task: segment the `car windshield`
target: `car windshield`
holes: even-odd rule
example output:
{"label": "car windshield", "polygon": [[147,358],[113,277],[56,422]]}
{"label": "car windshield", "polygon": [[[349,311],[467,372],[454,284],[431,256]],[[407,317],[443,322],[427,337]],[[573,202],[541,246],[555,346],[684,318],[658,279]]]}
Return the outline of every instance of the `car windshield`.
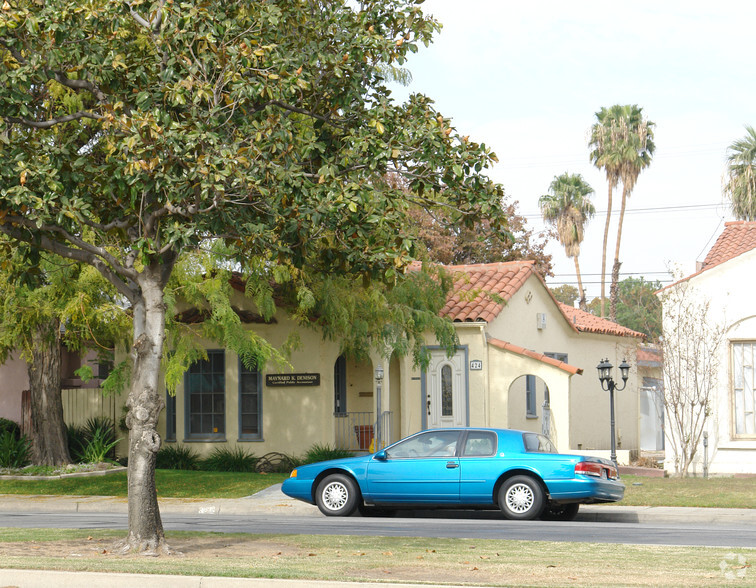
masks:
{"label": "car windshield", "polygon": [[526,452],[547,453],[557,453],[557,450],[549,438],[544,435],[536,433],[523,433],[523,440]]}

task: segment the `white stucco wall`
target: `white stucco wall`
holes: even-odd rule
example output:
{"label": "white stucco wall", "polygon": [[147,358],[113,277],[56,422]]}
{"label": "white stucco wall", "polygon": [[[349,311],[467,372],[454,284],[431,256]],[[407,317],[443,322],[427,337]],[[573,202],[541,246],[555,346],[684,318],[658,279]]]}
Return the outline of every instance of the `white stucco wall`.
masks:
{"label": "white stucco wall", "polygon": [[[709,473],[716,474],[756,473],[756,438],[737,438],[734,431],[732,415],[732,374],[731,343],[738,341],[756,341],[756,305],[753,300],[756,289],[756,250],[752,250],[690,278],[687,285],[701,300],[708,299],[710,304],[707,320],[714,324],[723,324],[726,329],[724,344],[720,346],[718,355],[720,368],[711,414],[706,425],[709,443],[708,451]],[[700,476],[703,472],[704,448],[701,443],[690,473]],[[667,451],[666,469],[672,473],[675,469],[671,451]]]}

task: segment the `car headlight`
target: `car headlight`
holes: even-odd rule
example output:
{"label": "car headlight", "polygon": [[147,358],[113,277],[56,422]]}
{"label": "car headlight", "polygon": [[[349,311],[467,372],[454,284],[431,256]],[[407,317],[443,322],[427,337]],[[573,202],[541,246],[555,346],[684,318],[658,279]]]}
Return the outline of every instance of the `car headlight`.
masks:
{"label": "car headlight", "polygon": [[295,469],[293,470],[292,471],[290,475],[290,478],[296,478],[297,476],[297,469]]}

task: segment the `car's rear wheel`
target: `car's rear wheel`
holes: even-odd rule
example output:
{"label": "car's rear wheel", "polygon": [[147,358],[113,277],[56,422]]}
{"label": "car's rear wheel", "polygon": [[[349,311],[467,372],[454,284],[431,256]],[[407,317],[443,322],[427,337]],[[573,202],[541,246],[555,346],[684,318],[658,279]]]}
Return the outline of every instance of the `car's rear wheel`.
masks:
{"label": "car's rear wheel", "polygon": [[319,484],[316,491],[316,503],[320,511],[327,516],[348,516],[354,513],[358,506],[361,499],[357,486],[353,479],[346,475],[340,474],[331,474],[324,478]]}
{"label": "car's rear wheel", "polygon": [[542,512],[544,505],[544,494],[539,482],[530,476],[521,475],[510,478],[500,487],[498,499],[499,506],[506,518],[516,520],[529,520],[537,518]]}
{"label": "car's rear wheel", "polygon": [[578,513],[580,505],[578,503],[564,504],[559,504],[549,503],[543,511],[540,517],[542,520],[557,521],[570,521],[574,520]]}

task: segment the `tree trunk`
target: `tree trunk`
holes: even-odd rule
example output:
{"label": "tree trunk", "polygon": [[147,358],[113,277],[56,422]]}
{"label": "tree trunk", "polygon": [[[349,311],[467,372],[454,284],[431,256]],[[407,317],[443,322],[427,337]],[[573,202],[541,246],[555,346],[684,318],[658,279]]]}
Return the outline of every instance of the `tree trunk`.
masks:
{"label": "tree trunk", "polygon": [[579,308],[584,311],[587,311],[587,306],[586,295],[583,287],[581,274],[578,259],[578,255],[574,255],[574,260],[578,284],[579,296]]}
{"label": "tree trunk", "polygon": [[135,552],[146,555],[161,555],[171,553],[166,543],[158,504],[155,482],[155,471],[156,455],[161,445],[161,439],[156,429],[159,416],[165,404],[159,389],[159,376],[165,336],[165,307],[163,297],[164,282],[158,266],[144,271],[139,280],[140,298],[134,303],[134,339],[131,352],[133,365],[131,387],[126,405],[128,409],[126,423],[129,429],[128,490],[128,537],[117,546],[122,553]]}
{"label": "tree trunk", "polygon": [[60,382],[60,338],[59,321],[52,320],[48,323],[38,327],[33,336],[32,357],[28,367],[28,372],[31,394],[31,426],[32,460],[33,464],[54,466],[67,464],[71,461],[68,449],[66,426],[64,422]]}
{"label": "tree trunk", "polygon": [[606,301],[605,290],[606,264],[606,258],[608,242],[608,236],[610,225],[612,205],[612,196],[613,188],[611,182],[609,182],[608,196],[607,213],[604,230],[602,256],[601,271],[601,305],[600,303],[601,318],[605,318],[605,299]]}
{"label": "tree trunk", "polygon": [[623,226],[627,197],[627,190],[623,183],[623,190],[622,195],[620,215],[618,223],[617,236],[612,274],[612,281],[610,289],[610,320],[616,323],[616,315],[618,300],[618,292],[619,272],[621,264],[619,260],[619,256]]}

